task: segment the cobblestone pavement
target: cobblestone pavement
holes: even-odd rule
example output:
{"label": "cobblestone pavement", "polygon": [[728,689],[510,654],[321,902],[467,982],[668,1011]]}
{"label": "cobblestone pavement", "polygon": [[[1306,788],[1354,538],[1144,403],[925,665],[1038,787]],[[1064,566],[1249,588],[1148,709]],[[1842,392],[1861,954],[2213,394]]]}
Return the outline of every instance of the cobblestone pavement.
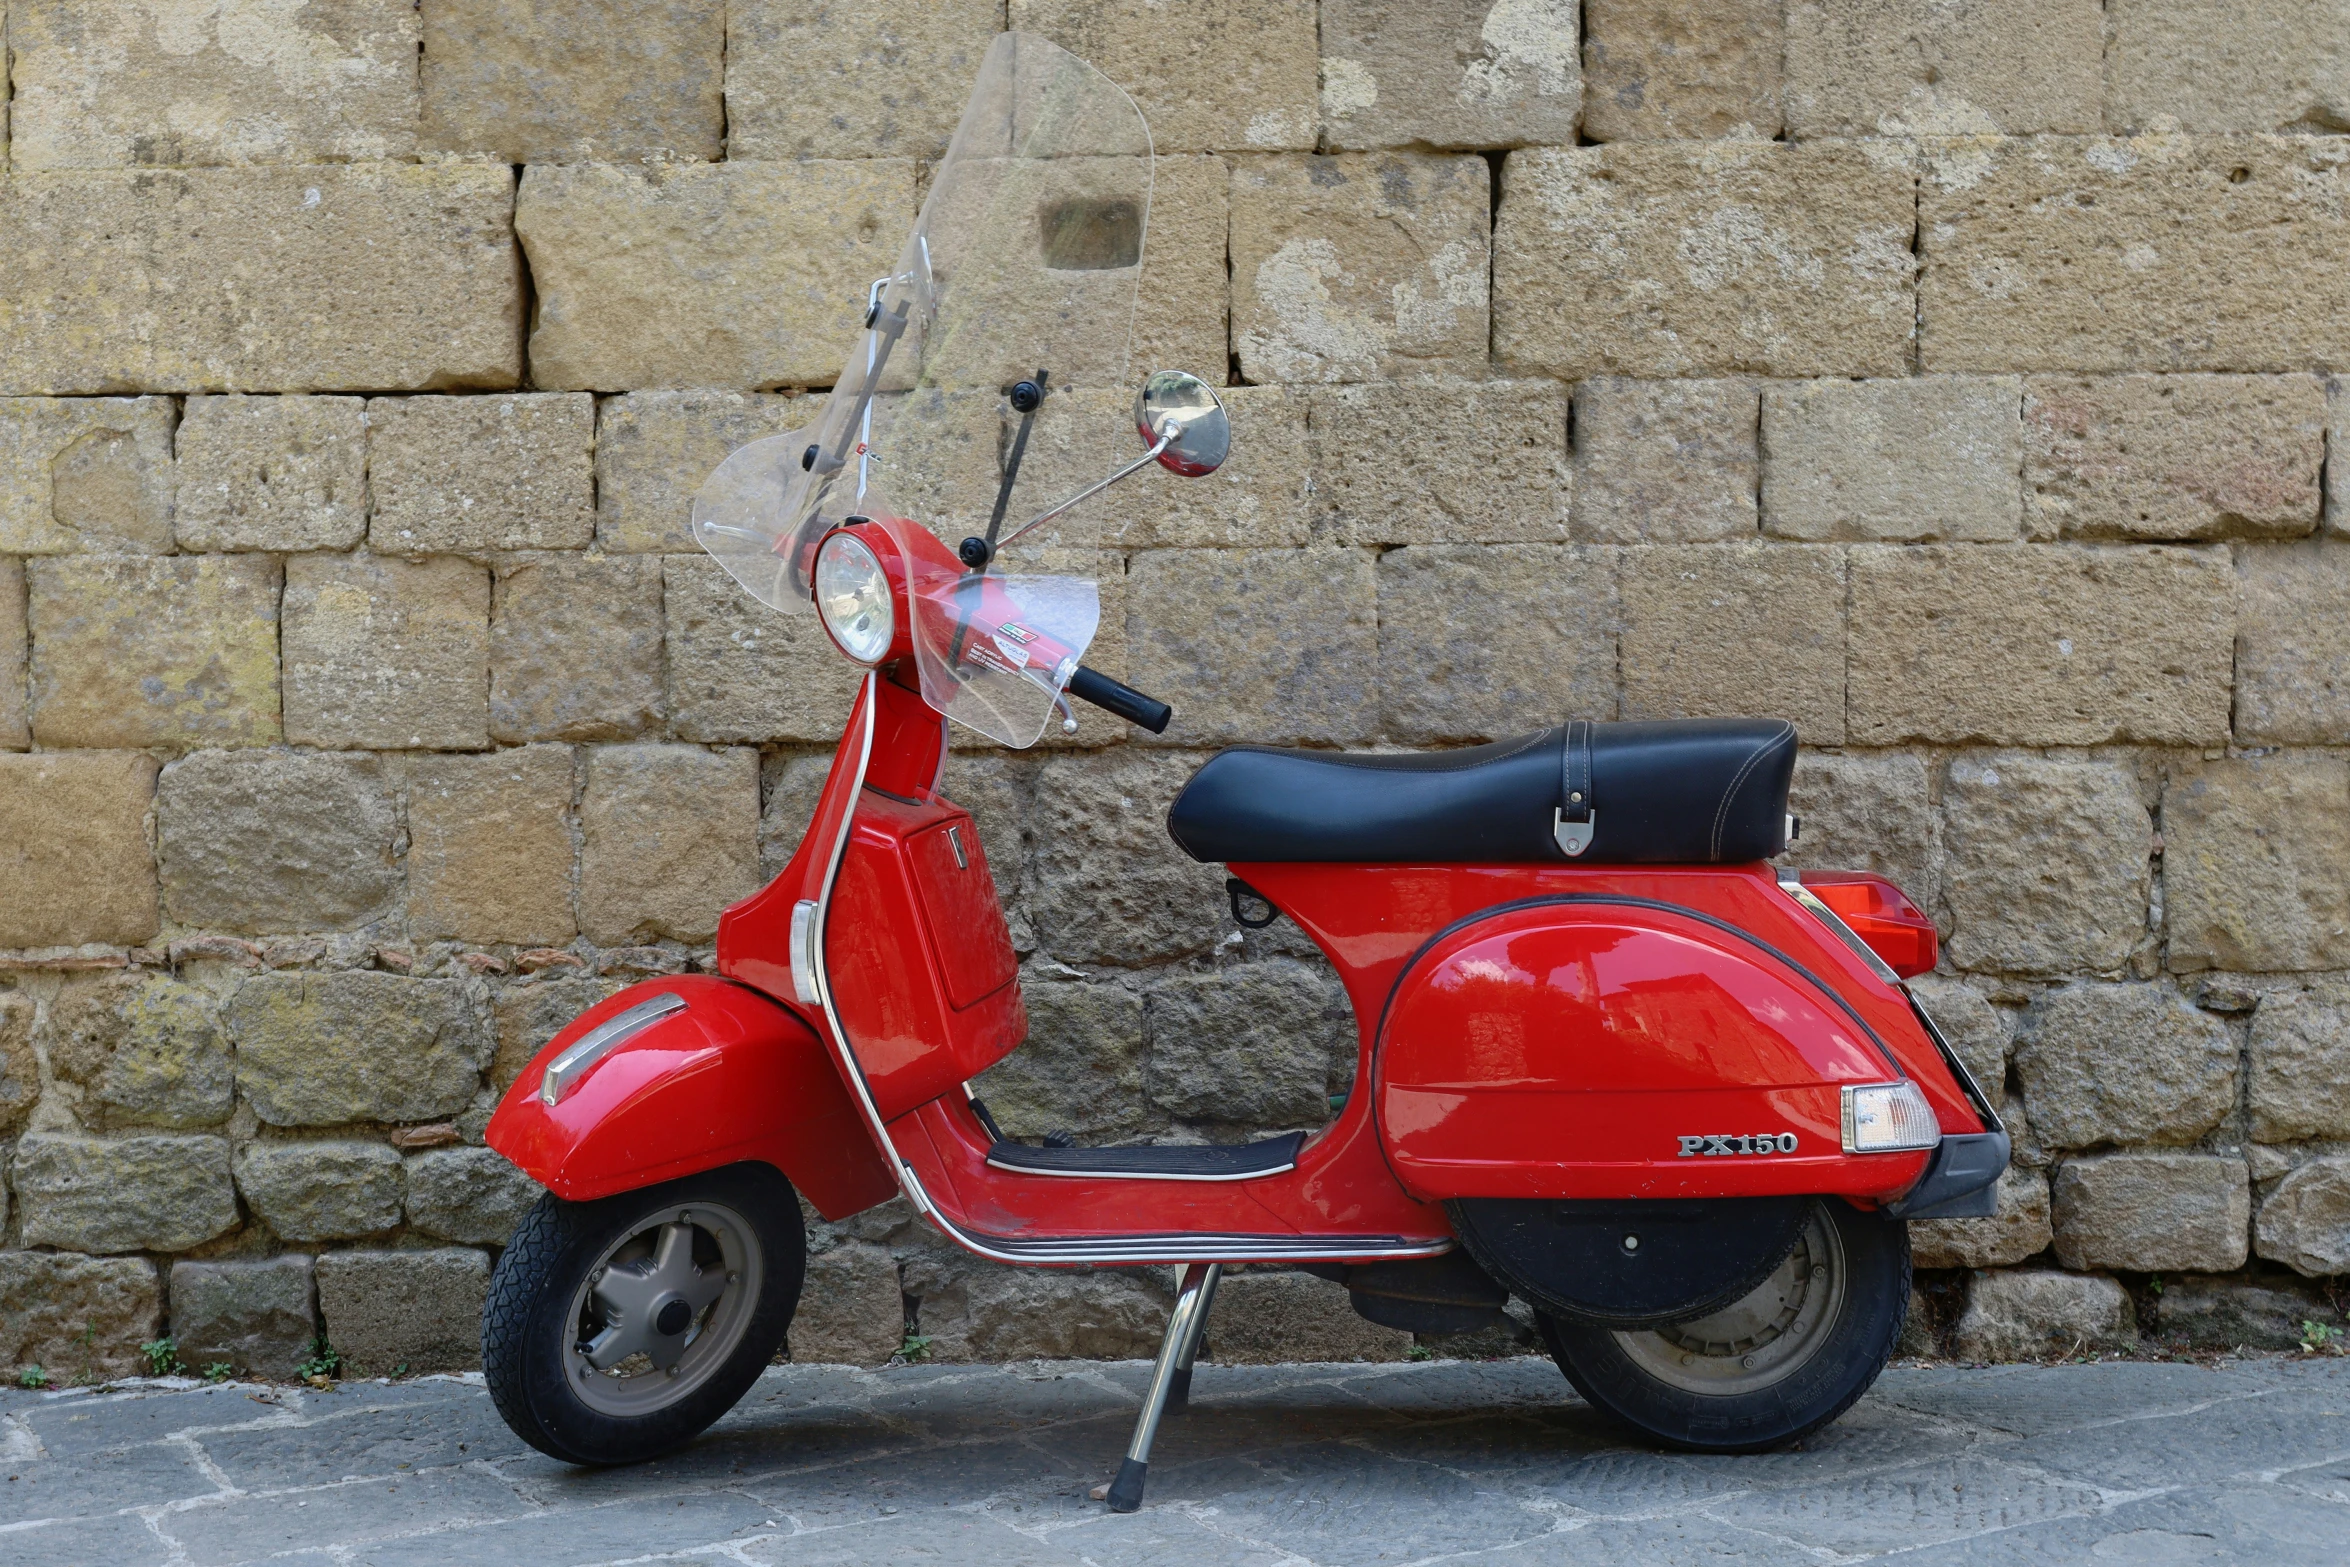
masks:
{"label": "cobblestone pavement", "polygon": [[525,1449],[501,1425],[475,1378],[346,1385],[330,1392],[234,1385],[0,1397],[0,1563],[49,1564],[574,1564],[675,1559],[753,1564],[1178,1562],[1190,1567],[1269,1563],[1823,1563],[1907,1552],[1906,1562],[2326,1563],[2350,1561],[2350,1361],[1890,1370],[1866,1401],[1799,1451],[1722,1460],[1661,1453],[1631,1444],[1573,1398],[1547,1361],[1201,1369],[1195,1409],[1165,1428],[1144,1512],[1111,1517],[1085,1493],[1115,1468],[1146,1368],[1139,1364],[774,1369],[714,1432],[671,1461],[622,1471],[574,1471]]}

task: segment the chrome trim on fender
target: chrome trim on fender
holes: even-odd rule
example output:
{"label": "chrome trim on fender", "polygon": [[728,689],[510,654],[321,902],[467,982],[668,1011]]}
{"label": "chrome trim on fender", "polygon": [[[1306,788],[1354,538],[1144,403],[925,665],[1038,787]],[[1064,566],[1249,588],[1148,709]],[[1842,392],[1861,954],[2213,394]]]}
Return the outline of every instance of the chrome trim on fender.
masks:
{"label": "chrome trim on fender", "polygon": [[674,992],[657,995],[605,1020],[563,1049],[545,1068],[538,1096],[546,1106],[553,1106],[609,1052],[663,1018],[687,1008],[688,1003]]}

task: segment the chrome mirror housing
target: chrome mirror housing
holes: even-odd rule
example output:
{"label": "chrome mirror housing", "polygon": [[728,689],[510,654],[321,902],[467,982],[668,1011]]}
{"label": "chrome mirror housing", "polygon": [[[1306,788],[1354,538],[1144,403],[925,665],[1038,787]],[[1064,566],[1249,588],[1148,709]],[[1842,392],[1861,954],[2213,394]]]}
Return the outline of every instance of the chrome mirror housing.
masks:
{"label": "chrome mirror housing", "polygon": [[1227,460],[1230,448],[1229,416],[1212,388],[1201,378],[1183,371],[1158,371],[1149,376],[1138,393],[1135,408],[1136,429],[1162,466],[1181,476],[1203,476],[1214,472]]}

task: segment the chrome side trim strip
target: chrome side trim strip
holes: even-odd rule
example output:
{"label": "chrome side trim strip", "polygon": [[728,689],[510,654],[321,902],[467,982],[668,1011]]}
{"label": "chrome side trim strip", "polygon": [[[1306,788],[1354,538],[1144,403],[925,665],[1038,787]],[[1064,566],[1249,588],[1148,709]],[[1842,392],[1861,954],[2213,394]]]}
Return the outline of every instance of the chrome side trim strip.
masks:
{"label": "chrome side trim strip", "polygon": [[1208,1183],[1226,1183],[1260,1179],[1289,1172],[1296,1168],[1295,1159],[1278,1166],[1243,1172],[1220,1174],[1192,1174],[1130,1170],[1044,1169],[1002,1163],[991,1156],[986,1162],[989,1167],[1016,1174],[1042,1176],[1050,1178],[1077,1178],[1107,1180],[1151,1180]]}
{"label": "chrome side trim strip", "polygon": [[553,1106],[607,1054],[660,1019],[687,1008],[688,1003],[674,992],[657,995],[605,1020],[565,1048],[546,1066],[538,1096],[544,1105]]}

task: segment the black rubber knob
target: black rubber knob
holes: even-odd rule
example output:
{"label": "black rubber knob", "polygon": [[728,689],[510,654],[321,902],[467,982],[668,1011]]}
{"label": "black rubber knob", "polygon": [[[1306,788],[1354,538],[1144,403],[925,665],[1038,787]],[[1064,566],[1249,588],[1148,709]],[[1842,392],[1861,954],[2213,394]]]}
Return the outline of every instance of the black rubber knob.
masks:
{"label": "black rubber knob", "polygon": [[819,446],[811,443],[803,452],[801,465],[804,471],[810,471],[819,453]]}
{"label": "black rubber knob", "polygon": [[1023,380],[1014,385],[1009,392],[1010,405],[1015,412],[1023,414],[1034,412],[1041,404],[1045,394],[1044,389],[1037,381]]}
{"label": "black rubber knob", "polygon": [[972,536],[960,541],[957,552],[959,557],[966,566],[975,571],[985,568],[993,557],[993,551],[984,538]]}

